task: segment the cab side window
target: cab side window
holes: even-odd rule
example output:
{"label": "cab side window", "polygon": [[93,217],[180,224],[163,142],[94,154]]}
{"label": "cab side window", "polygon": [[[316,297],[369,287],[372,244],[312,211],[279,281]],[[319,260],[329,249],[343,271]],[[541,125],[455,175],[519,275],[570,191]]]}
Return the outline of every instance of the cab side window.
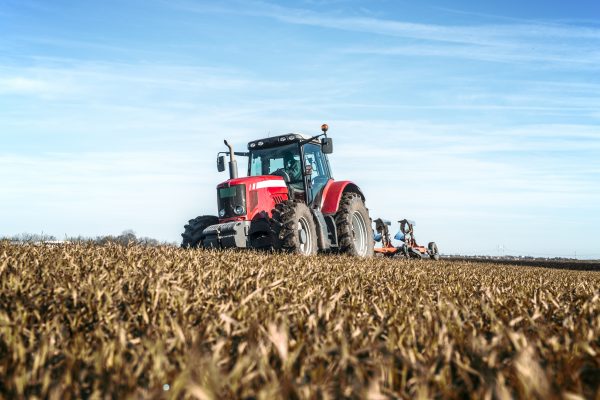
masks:
{"label": "cab side window", "polygon": [[322,152],[320,146],[311,143],[304,146],[304,168],[308,167],[312,169],[310,177],[311,181],[313,197],[324,187],[330,178],[330,174]]}

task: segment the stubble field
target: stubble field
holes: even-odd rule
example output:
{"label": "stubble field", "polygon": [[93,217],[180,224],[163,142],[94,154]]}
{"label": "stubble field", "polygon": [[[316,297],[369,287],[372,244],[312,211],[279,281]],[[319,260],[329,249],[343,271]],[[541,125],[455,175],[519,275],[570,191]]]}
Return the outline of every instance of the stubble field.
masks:
{"label": "stubble field", "polygon": [[541,267],[456,261],[363,260],[339,256],[302,257],[241,252],[212,252],[164,247],[71,245],[67,246],[17,246],[0,242],[0,398],[28,397],[49,398],[283,398],[537,398],[600,399],[600,270],[559,269],[560,263]]}

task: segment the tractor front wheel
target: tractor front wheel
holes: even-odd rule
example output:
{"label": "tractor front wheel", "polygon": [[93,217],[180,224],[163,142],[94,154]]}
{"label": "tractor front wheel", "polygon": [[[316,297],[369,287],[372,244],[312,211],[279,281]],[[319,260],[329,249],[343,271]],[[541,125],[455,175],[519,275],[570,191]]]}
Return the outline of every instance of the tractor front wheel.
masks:
{"label": "tractor front wheel", "polygon": [[278,247],[284,251],[304,255],[311,255],[316,254],[318,249],[317,242],[316,226],[312,215],[308,207],[303,203],[287,200],[276,205],[272,213],[274,222],[279,226],[278,239]]}
{"label": "tractor front wheel", "polygon": [[183,239],[182,242],[181,247],[186,248],[193,248],[202,247],[202,241],[204,238],[202,234],[203,230],[210,226],[218,223],[218,218],[215,216],[200,216],[196,218],[189,220],[189,223],[184,226],[184,233],[181,235]]}
{"label": "tractor front wheel", "polygon": [[363,257],[371,257],[374,253],[374,243],[372,225],[368,211],[361,196],[356,193],[349,192],[343,194],[338,211],[335,216],[336,225],[338,237],[339,252],[346,254]]}

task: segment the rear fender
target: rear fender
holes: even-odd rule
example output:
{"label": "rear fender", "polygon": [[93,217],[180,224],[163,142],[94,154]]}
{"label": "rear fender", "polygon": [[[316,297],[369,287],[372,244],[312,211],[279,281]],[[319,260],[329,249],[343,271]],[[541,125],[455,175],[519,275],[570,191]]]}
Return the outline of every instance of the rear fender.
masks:
{"label": "rear fender", "polygon": [[365,196],[357,185],[350,181],[336,181],[330,180],[323,190],[321,210],[324,215],[331,215],[337,213],[342,195],[347,192],[353,192],[359,194],[364,202]]}

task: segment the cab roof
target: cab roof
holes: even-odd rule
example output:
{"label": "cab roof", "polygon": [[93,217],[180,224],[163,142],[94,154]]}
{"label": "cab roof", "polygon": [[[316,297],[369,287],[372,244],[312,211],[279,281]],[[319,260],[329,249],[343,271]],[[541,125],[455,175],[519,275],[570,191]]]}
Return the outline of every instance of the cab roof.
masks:
{"label": "cab roof", "polygon": [[[301,133],[289,133],[283,135],[275,136],[252,141],[248,143],[248,150],[255,150],[264,148],[268,148],[282,146],[287,144],[301,141],[311,139],[311,136],[306,135]],[[315,143],[319,143],[318,139],[314,139],[310,142]]]}

